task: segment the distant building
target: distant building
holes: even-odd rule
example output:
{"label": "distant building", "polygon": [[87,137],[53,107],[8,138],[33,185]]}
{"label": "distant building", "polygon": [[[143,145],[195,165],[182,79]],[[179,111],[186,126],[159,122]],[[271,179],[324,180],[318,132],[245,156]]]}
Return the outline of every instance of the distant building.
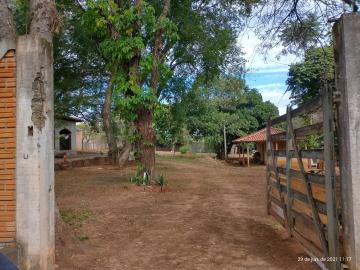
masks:
{"label": "distant building", "polygon": [[55,119],[54,136],[55,150],[55,154],[63,153],[72,154],[76,154],[77,147],[76,144],[76,123],[78,122],[82,122],[83,120],[73,117],[56,117]]}
{"label": "distant building", "polygon": [[[240,152],[241,145],[246,145],[250,143],[255,143],[256,145],[256,150],[258,154],[258,162],[262,163],[263,165],[266,161],[266,142],[267,132],[266,128],[264,128],[253,133],[237,139],[233,140],[233,144],[237,145],[239,155],[239,159],[244,162],[241,157]],[[273,142],[273,149],[278,150],[285,150],[286,148],[286,142],[281,140]],[[271,127],[271,135],[283,133],[284,131],[281,129],[279,129]]]}

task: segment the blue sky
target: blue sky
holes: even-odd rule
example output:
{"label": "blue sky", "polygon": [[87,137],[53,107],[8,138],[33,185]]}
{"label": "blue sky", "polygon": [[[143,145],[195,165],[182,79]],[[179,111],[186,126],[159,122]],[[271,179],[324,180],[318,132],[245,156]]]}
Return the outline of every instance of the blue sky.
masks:
{"label": "blue sky", "polygon": [[252,31],[248,30],[243,33],[238,39],[246,58],[249,72],[246,76],[246,80],[249,86],[253,88],[257,88],[261,93],[265,101],[270,101],[278,107],[280,114],[284,114],[286,111],[286,107],[289,103],[289,93],[285,93],[287,76],[290,64],[295,62],[299,59],[292,55],[283,56],[279,58],[277,57],[283,48],[280,46],[268,52],[266,58],[265,57],[261,50],[260,41]]}
{"label": "blue sky", "polygon": [[247,83],[251,88],[259,89],[263,97],[263,100],[270,101],[279,108],[280,115],[286,113],[286,107],[289,102],[289,93],[285,92],[286,88],[287,70],[281,71],[258,70],[247,74],[245,78]]}

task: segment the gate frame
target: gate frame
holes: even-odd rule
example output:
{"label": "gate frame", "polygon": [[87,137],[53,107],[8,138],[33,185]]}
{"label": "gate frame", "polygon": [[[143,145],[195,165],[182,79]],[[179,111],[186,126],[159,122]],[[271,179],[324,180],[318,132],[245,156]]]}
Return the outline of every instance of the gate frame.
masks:
{"label": "gate frame", "polygon": [[[336,183],[335,163],[334,126],[333,108],[334,108],[332,87],[325,83],[320,95],[308,103],[304,104],[293,110],[288,106],[286,114],[274,119],[269,119],[267,126],[267,181],[268,213],[274,215],[271,210],[271,203],[274,199],[270,194],[273,183],[271,179],[273,173],[275,173],[276,182],[276,186],[280,199],[280,205],[282,209],[284,218],[283,223],[284,227],[288,230],[289,235],[297,238],[301,244],[312,242],[294,229],[294,222],[292,205],[295,198],[294,190],[292,188],[292,178],[297,178],[304,181],[306,190],[306,199],[302,198],[302,201],[308,203],[311,209],[312,221],[315,227],[320,240],[323,257],[315,260],[322,267],[322,260],[330,270],[341,270],[341,264],[340,259],[339,218],[337,212]],[[326,192],[326,212],[328,219],[327,226],[327,233],[320,219],[319,214],[318,202],[314,198],[311,185],[314,181],[315,176],[306,172],[304,167],[303,158],[320,159],[324,160],[325,166],[325,173],[324,177],[319,177],[317,184],[324,184]],[[297,144],[297,138],[320,133],[324,133],[324,149],[308,150],[300,150]],[[296,129],[293,128],[292,120],[296,117],[308,114],[318,110],[322,107],[323,115],[323,122],[310,125]],[[286,132],[273,135],[269,133],[271,126],[286,122]],[[280,140],[286,140],[286,152],[273,150],[272,143],[273,139]],[[277,157],[286,157],[286,163],[285,174],[283,168],[277,166]],[[282,186],[280,181],[279,172],[286,175],[287,185],[285,190]],[[291,170],[291,160],[296,158],[300,171]],[[311,257],[318,257],[317,253],[307,247],[306,250]],[[285,202],[284,195],[285,191],[287,195],[287,199]]]}

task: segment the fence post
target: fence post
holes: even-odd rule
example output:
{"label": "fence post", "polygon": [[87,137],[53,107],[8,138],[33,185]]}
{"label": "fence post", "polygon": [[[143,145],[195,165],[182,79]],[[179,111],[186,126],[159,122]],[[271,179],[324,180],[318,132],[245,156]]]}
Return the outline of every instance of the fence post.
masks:
{"label": "fence post", "polygon": [[341,95],[339,101],[339,126],[338,130],[339,134],[340,158],[341,183],[342,201],[342,213],[344,233],[344,239],[345,253],[347,257],[351,257],[350,261],[346,262],[350,267],[351,270],[360,270],[360,74],[360,14],[355,13],[343,15],[341,19],[335,24],[334,29],[336,72],[336,86]]}
{"label": "fence post", "polygon": [[336,186],[336,179],[335,164],[336,160],[335,156],[334,141],[333,111],[332,88],[326,84],[322,92],[324,128],[324,146],[325,168],[325,177],[326,199],[328,223],[327,225],[329,257],[336,258],[338,260],[329,260],[329,268],[332,270],[337,270],[341,269],[339,250],[339,234],[337,209]]}
{"label": "fence post", "polygon": [[266,166],[266,186],[267,204],[267,212],[269,216],[270,214],[270,210],[271,206],[270,195],[271,188],[270,183],[270,175],[271,171],[269,159],[270,159],[270,155],[269,153],[270,149],[271,139],[269,135],[270,131],[271,123],[269,118],[266,128],[267,130],[267,136],[265,149],[265,154],[264,158]]}

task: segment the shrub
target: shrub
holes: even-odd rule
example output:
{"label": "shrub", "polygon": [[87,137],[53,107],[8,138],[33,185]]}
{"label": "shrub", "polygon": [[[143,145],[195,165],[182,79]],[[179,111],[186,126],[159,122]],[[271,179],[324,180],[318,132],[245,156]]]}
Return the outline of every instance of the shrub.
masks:
{"label": "shrub", "polygon": [[181,146],[179,149],[180,153],[182,154],[186,154],[189,150],[187,146]]}
{"label": "shrub", "polygon": [[150,180],[148,175],[145,172],[142,177],[141,174],[136,173],[138,174],[135,175],[130,177],[129,180],[132,183],[134,183],[139,186],[141,185],[148,186],[150,184]]}

